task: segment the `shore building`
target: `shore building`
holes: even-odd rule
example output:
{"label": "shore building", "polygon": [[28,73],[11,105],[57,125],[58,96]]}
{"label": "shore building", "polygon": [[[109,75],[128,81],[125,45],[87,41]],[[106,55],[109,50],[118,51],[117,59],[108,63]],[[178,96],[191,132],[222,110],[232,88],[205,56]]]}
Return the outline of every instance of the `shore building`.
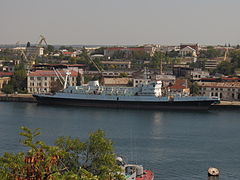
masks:
{"label": "shore building", "polygon": [[[51,89],[52,83],[57,81],[58,77],[56,73],[52,70],[37,70],[33,72],[29,72],[27,78],[27,87],[28,93],[47,93],[51,92]],[[72,70],[69,78],[69,85],[72,86],[76,86],[77,82],[77,80],[78,72]],[[61,75],[64,77],[66,76],[66,71],[62,70],[60,70]]]}

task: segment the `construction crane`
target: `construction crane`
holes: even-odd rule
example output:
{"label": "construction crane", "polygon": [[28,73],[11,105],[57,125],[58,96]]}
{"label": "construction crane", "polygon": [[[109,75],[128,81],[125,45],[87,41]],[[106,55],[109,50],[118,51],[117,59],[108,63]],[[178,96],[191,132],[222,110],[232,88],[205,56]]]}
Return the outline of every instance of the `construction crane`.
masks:
{"label": "construction crane", "polygon": [[87,53],[85,48],[84,47],[83,54],[83,55],[85,58],[86,59],[92,64],[93,64],[95,68],[96,68],[102,78],[104,70],[104,69],[96,63],[94,61],[91,57],[91,56],[87,54],[89,53]]}
{"label": "construction crane", "polygon": [[48,45],[46,41],[46,38],[42,35],[40,35],[40,40],[37,46],[37,47],[41,47],[42,43],[44,42],[47,47]]}
{"label": "construction crane", "polygon": [[101,74],[102,76],[103,71],[104,71],[102,67],[98,66],[94,61],[88,54],[87,56],[87,60],[88,58],[89,62],[93,64],[98,71],[100,75]]}
{"label": "construction crane", "polygon": [[71,74],[72,73],[68,70],[66,71],[66,75],[64,78],[63,76],[59,70],[54,68],[53,69],[54,71],[57,76],[58,80],[59,78],[60,83],[63,87],[63,89],[66,89],[67,85],[70,85],[68,84],[69,82],[69,78]]}
{"label": "construction crane", "polygon": [[44,42],[47,48],[48,45],[46,41],[46,38],[42,35],[40,35],[40,38],[39,43],[38,41],[36,47],[35,51],[32,56],[33,61],[35,61],[37,56],[39,55],[39,52],[40,48],[41,48],[45,47],[43,45]]}
{"label": "construction crane", "polygon": [[26,54],[29,60],[29,67],[30,67],[34,64],[35,64],[37,56],[39,56],[40,50],[40,48],[43,48],[43,42],[46,46],[48,45],[46,41],[46,38],[42,35],[40,35],[40,39],[36,44],[36,46],[30,47],[32,46],[26,48],[26,51],[27,49]]}
{"label": "construction crane", "polygon": [[[20,51],[20,55],[23,59],[23,62],[26,64],[30,63],[29,62],[29,61],[26,55],[24,50],[21,48],[17,49]],[[19,40],[16,44],[16,47],[20,47],[19,44],[20,46],[20,41]]]}

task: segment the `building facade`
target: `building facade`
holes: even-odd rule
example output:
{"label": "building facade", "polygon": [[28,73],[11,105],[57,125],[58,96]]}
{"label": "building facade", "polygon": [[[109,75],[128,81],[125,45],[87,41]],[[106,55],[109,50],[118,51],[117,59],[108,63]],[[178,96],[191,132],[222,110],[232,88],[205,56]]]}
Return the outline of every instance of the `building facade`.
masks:
{"label": "building facade", "polygon": [[111,69],[130,69],[131,67],[131,61],[101,61],[101,63],[104,68]]}
{"label": "building facade", "polygon": [[[38,71],[30,72],[28,73],[27,80],[27,87],[28,93],[47,93],[51,92],[51,89],[52,83],[57,81],[58,77],[56,73],[52,70],[36,70]],[[69,77],[69,81],[68,82],[70,86],[76,86],[78,73],[77,71],[70,71],[71,73]],[[66,76],[66,71],[62,70],[60,71],[59,71],[63,78],[64,77]]]}
{"label": "building facade", "polygon": [[40,47],[32,46],[28,47],[26,49],[26,56],[29,56],[27,57],[32,56],[43,56],[44,52],[44,48]]}
{"label": "building facade", "polygon": [[203,78],[208,78],[209,76],[209,72],[207,71],[203,71],[200,69],[195,69],[191,71],[190,70],[190,75],[191,79],[196,80],[201,80]]}
{"label": "building facade", "polygon": [[187,46],[185,47],[181,49],[180,49],[179,53],[181,56],[185,56],[196,57],[197,55],[197,54],[196,50],[190,47],[191,46]]}
{"label": "building facade", "polygon": [[222,100],[227,101],[239,101],[240,99],[240,82],[198,82],[198,84],[200,88],[200,95],[211,97],[218,97]]}

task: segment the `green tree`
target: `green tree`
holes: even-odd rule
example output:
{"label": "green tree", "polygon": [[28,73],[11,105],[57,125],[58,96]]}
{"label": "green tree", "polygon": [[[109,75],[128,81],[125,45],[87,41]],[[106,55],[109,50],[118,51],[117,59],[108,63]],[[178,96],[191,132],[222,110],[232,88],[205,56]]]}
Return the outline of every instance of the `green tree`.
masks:
{"label": "green tree", "polygon": [[200,51],[200,57],[203,58],[214,58],[219,57],[223,55],[223,52],[220,51],[222,50],[214,49],[214,47],[210,46],[208,48],[207,46],[207,50],[204,50]]}
{"label": "green tree", "polygon": [[29,149],[27,152],[13,153],[6,153],[0,157],[0,179],[5,180],[14,179],[18,180],[33,179],[39,179],[43,180],[58,179],[63,180],[67,179],[76,180],[90,180],[123,179],[123,175],[120,175],[121,169],[116,162],[116,156],[113,151],[112,142],[106,138],[104,133],[102,130],[98,130],[90,135],[88,140],[84,142],[78,138],[64,137],[57,138],[55,146],[49,146],[42,141],[36,140],[36,137],[40,135],[39,129],[31,130],[25,127],[22,127],[22,132],[19,134],[25,138],[20,142]]}
{"label": "green tree", "polygon": [[166,58],[164,53],[160,52],[155,52],[155,53],[150,63],[150,66],[154,68],[160,68],[161,65],[165,59]]}
{"label": "green tree", "polygon": [[188,81],[188,86],[190,89],[190,94],[195,95],[199,95],[199,93],[200,89],[198,84],[196,83],[198,82],[194,82]]}
{"label": "green tree", "polygon": [[5,84],[4,86],[3,84],[2,92],[4,92],[6,94],[10,94],[14,93],[14,90],[12,84]]}
{"label": "green tree", "polygon": [[16,66],[14,71],[13,76],[9,82],[9,83],[5,90],[9,91],[7,92],[12,92],[12,88],[13,90],[13,92],[24,93],[26,93],[27,85],[27,74],[24,64],[21,64]]}
{"label": "green tree", "polygon": [[240,68],[240,49],[237,49],[233,51],[230,53],[231,61],[232,65],[233,63],[234,68]]}
{"label": "green tree", "polygon": [[47,48],[44,49],[44,54],[54,53],[55,49],[54,46],[50,45],[47,45]]}
{"label": "green tree", "polygon": [[225,61],[224,61],[220,63],[217,67],[214,72],[217,73],[223,74],[226,75],[230,75],[234,74],[234,67],[232,63]]}

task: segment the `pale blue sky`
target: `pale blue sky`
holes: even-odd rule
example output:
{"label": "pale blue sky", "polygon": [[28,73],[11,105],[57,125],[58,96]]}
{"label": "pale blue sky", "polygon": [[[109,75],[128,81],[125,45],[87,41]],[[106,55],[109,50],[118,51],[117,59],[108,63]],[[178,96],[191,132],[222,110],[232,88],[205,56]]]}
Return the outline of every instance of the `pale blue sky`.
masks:
{"label": "pale blue sky", "polygon": [[236,44],[240,44],[240,24],[238,20],[240,16],[240,0],[0,0],[0,44],[13,43],[19,41],[23,43],[27,41],[36,42],[41,33],[46,37],[49,44],[141,44],[148,43],[167,44],[175,44],[193,42],[197,42],[201,44],[223,44],[227,43]]}

